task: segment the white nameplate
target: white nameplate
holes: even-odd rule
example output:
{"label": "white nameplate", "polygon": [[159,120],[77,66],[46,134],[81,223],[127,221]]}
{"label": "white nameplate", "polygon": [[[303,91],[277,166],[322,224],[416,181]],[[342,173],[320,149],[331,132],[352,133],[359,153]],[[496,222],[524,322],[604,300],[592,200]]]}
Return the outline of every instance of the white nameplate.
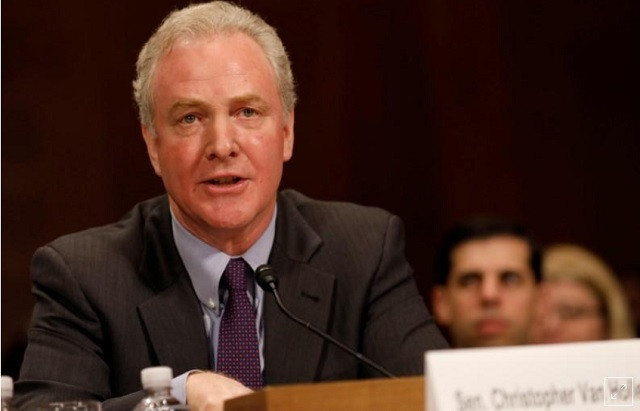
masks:
{"label": "white nameplate", "polygon": [[514,410],[539,411],[640,410],[640,339],[509,347],[429,351],[425,356],[426,410],[431,411],[510,411]]}

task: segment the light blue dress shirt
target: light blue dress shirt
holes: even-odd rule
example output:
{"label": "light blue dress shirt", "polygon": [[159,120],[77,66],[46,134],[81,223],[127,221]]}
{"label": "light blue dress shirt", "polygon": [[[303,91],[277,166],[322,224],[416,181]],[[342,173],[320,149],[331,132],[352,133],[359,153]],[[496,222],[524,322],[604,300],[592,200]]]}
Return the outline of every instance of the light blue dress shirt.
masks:
{"label": "light blue dress shirt", "polygon": [[[241,257],[247,262],[254,272],[261,264],[267,263],[273,244],[275,233],[276,209],[267,228],[258,240],[244,254],[237,256],[230,256],[219,250],[207,244],[188,231],[171,212],[173,237],[180,256],[190,277],[197,296],[203,309],[203,320],[207,334],[210,340],[210,356],[212,360],[211,369],[215,370],[220,323],[224,312],[224,305],[228,296],[227,290],[220,289],[220,280],[228,263],[231,258]],[[264,292],[256,283],[253,277],[248,280],[248,294],[253,303],[256,316],[256,330],[258,335],[261,370],[264,370],[264,329],[262,320]],[[172,380],[172,393],[181,403],[186,403],[186,381],[189,371],[177,377]]]}

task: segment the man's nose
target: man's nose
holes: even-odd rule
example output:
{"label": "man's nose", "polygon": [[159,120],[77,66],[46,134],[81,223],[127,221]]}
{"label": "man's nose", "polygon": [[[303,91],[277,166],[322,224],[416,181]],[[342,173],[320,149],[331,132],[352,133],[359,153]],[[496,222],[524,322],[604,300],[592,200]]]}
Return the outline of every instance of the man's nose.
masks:
{"label": "man's nose", "polygon": [[481,285],[480,291],[482,300],[486,302],[494,302],[498,300],[500,293],[499,287],[499,283],[496,279],[489,277],[484,278]]}
{"label": "man's nose", "polygon": [[238,153],[239,147],[237,141],[237,133],[232,124],[228,119],[222,118],[217,118],[204,129],[203,136],[204,152],[207,159],[210,160],[216,159],[223,160],[229,157],[235,157]]}

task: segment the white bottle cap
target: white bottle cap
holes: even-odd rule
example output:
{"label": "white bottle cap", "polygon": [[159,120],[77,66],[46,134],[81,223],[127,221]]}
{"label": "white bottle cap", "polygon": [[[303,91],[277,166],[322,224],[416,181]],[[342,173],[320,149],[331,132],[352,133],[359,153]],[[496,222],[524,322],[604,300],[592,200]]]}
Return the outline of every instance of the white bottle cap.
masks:
{"label": "white bottle cap", "polygon": [[2,376],[1,379],[1,396],[3,399],[6,398],[12,398],[13,396],[13,381],[11,377],[7,376]]}
{"label": "white bottle cap", "polygon": [[173,373],[171,368],[167,366],[158,366],[154,367],[147,367],[141,371],[141,379],[142,385],[144,389],[156,388],[169,387],[171,386],[171,380],[173,377]]}

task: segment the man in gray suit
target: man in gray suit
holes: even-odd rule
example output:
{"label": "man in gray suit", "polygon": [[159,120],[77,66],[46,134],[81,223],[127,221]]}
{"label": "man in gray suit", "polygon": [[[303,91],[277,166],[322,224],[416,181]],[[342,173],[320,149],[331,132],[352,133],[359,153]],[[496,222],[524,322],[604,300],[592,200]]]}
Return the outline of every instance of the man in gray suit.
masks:
{"label": "man in gray suit", "polygon": [[232,306],[226,266],[236,259],[247,268],[248,299],[255,331],[259,385],[376,377],[380,375],[284,316],[271,298],[256,285],[251,272],[268,262],[280,278],[279,292],[290,310],[399,376],[422,373],[422,356],[425,350],[446,347],[446,342],[434,324],[415,285],[411,269],[404,255],[404,232],[400,219],[382,210],[343,203],[319,202],[291,190],[278,191],[284,162],[292,158],[295,95],[288,57],[275,31],[260,18],[246,10],[222,1],[188,7],[171,14],[145,45],[138,58],[134,92],[139,108],[142,131],[153,167],[165,185],[167,195],[140,203],[118,223],[62,237],[36,251],[32,262],[33,290],[36,302],[29,342],[16,391],[18,405],[28,407],[53,400],[89,398],[103,400],[105,409],[131,409],[142,396],[138,371],[151,365],[168,365],[174,370],[173,392],[194,409],[219,409],[224,400],[251,391],[233,375],[219,373],[225,311]]}

